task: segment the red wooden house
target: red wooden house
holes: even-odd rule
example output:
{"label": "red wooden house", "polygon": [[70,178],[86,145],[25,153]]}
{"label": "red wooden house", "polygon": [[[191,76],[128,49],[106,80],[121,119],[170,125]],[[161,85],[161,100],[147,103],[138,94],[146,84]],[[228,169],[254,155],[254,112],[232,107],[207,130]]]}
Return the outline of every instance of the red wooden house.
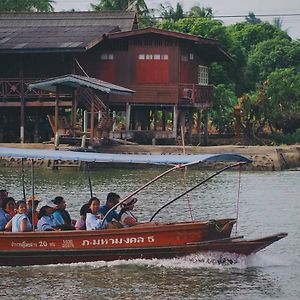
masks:
{"label": "red wooden house", "polygon": [[[196,111],[200,119],[201,111],[210,108],[213,103],[213,88],[208,81],[208,67],[211,62],[230,59],[226,53],[222,51],[216,40],[152,28],[138,29],[138,20],[135,12],[112,12],[108,13],[88,12],[75,12],[73,13],[49,13],[0,14],[0,141],[14,141],[20,137],[21,142],[33,139],[33,135],[39,136],[46,115],[66,115],[71,111],[71,130],[74,128],[81,115],[79,110],[89,110],[92,114],[101,109],[102,101],[119,120],[123,119],[123,126],[114,126],[111,134],[116,137],[127,139],[137,139],[143,134],[148,140],[176,138],[179,128],[187,123],[189,138],[193,124],[193,116]],[[74,85],[74,78],[60,80],[59,93],[54,93],[49,87],[50,82],[54,87],[53,78],[68,74],[75,74],[88,77],[94,82],[98,79],[120,86],[119,93],[107,96],[106,88],[86,84],[86,80],[77,80]],[[29,91],[28,84],[51,78],[36,89]],[[133,97],[121,92],[123,86],[134,91]],[[88,96],[80,92],[82,87],[95,93]],[[200,135],[200,125],[197,131]]]}

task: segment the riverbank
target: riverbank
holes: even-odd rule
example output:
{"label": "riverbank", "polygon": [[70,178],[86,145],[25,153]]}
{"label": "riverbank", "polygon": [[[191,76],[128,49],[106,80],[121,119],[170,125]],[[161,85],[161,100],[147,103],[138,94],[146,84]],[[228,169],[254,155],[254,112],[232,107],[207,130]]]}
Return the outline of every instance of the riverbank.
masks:
{"label": "riverbank", "polygon": [[[277,171],[287,169],[296,169],[300,167],[300,145],[286,146],[253,146],[231,145],[227,145],[223,146],[211,146],[207,147],[197,146],[186,146],[184,150],[186,154],[202,154],[225,153],[237,153],[245,156],[251,159],[253,163],[247,167],[247,169],[265,171]],[[141,145],[117,145],[113,146],[104,146],[98,149],[99,152],[108,153],[144,154],[158,154],[162,155],[171,154],[183,154],[183,147],[179,146],[163,146]],[[35,149],[54,149],[53,144],[16,144],[0,143],[0,147],[7,147]],[[21,162],[21,159],[11,158],[0,158],[0,165],[3,166],[12,167],[19,166]],[[45,160],[38,160],[37,165],[44,167],[52,167],[55,165],[53,161]],[[60,162],[60,166],[71,166],[76,165],[72,162]],[[58,149],[63,150],[70,148],[69,145],[61,145]]]}

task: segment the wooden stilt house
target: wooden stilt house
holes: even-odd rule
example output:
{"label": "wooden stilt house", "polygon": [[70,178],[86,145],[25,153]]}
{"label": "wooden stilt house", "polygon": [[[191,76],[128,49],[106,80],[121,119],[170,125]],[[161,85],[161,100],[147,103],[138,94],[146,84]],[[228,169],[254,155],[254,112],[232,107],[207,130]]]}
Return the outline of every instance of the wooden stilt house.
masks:
{"label": "wooden stilt house", "polygon": [[[85,134],[84,121],[85,111],[90,113],[89,132],[99,131],[101,136],[105,127],[111,129],[110,136],[118,138],[137,140],[143,142],[154,142],[160,139],[169,140],[176,139],[181,127],[187,132],[186,137],[191,140],[194,113],[198,112],[198,125],[203,110],[209,109],[213,103],[213,88],[208,81],[208,66],[210,62],[228,60],[227,54],[221,50],[216,40],[151,28],[138,29],[138,20],[135,12],[112,12],[106,13],[90,12],[66,13],[0,13],[0,142],[22,142],[47,140],[56,133],[74,136]],[[102,90],[85,84],[83,77],[102,81]],[[120,91],[107,97],[110,92],[103,90],[103,80],[105,85],[113,84]],[[65,78],[57,85],[58,89],[50,90],[44,87],[58,78]],[[70,88],[75,78],[70,75],[81,76],[79,81]],[[118,122],[107,126],[112,118]],[[37,88],[36,82],[45,83]],[[201,129],[199,124],[198,131],[199,139]],[[137,91],[131,97],[132,91]]]}

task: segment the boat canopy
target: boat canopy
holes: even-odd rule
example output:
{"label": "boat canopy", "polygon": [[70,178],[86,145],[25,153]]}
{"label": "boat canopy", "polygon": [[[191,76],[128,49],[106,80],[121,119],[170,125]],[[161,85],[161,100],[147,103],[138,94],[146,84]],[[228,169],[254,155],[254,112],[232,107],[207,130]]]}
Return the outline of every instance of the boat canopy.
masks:
{"label": "boat canopy", "polygon": [[2,147],[4,148],[0,148],[0,157],[10,157],[32,159],[42,159],[74,161],[80,161],[104,163],[125,163],[148,164],[173,165],[206,161],[215,162],[219,161],[234,162],[239,162],[250,163],[251,160],[241,155],[232,153],[220,154],[171,155],[147,154],[115,154],[107,153],[85,152],[54,150],[38,149],[23,149]]}

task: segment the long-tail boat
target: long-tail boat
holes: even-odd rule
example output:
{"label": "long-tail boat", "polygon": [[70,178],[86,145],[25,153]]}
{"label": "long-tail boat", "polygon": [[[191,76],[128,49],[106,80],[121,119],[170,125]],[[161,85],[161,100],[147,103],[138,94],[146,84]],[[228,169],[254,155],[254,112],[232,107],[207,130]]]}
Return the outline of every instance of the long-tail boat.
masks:
{"label": "long-tail boat", "polygon": [[[216,251],[234,253],[246,255],[252,254],[285,237],[288,233],[280,233],[259,239],[247,240],[240,236],[231,236],[232,229],[237,219],[223,219],[203,221],[160,223],[154,222],[155,216],[167,206],[217,175],[230,168],[239,167],[250,162],[248,158],[235,154],[199,155],[134,155],[112,154],[65,151],[6,148],[0,148],[0,157],[12,157],[32,160],[32,171],[34,175],[34,159],[67,160],[93,162],[142,163],[165,164],[173,166],[121,200],[113,209],[168,173],[207,161],[230,161],[235,163],[226,166],[164,205],[150,218],[149,222],[128,228],[109,229],[90,231],[79,230],[75,231],[38,231],[14,233],[10,232],[0,232],[0,266],[36,265],[100,261],[108,261],[121,259],[152,258],[167,258],[178,257],[200,252]],[[34,197],[34,185],[32,193]]]}

